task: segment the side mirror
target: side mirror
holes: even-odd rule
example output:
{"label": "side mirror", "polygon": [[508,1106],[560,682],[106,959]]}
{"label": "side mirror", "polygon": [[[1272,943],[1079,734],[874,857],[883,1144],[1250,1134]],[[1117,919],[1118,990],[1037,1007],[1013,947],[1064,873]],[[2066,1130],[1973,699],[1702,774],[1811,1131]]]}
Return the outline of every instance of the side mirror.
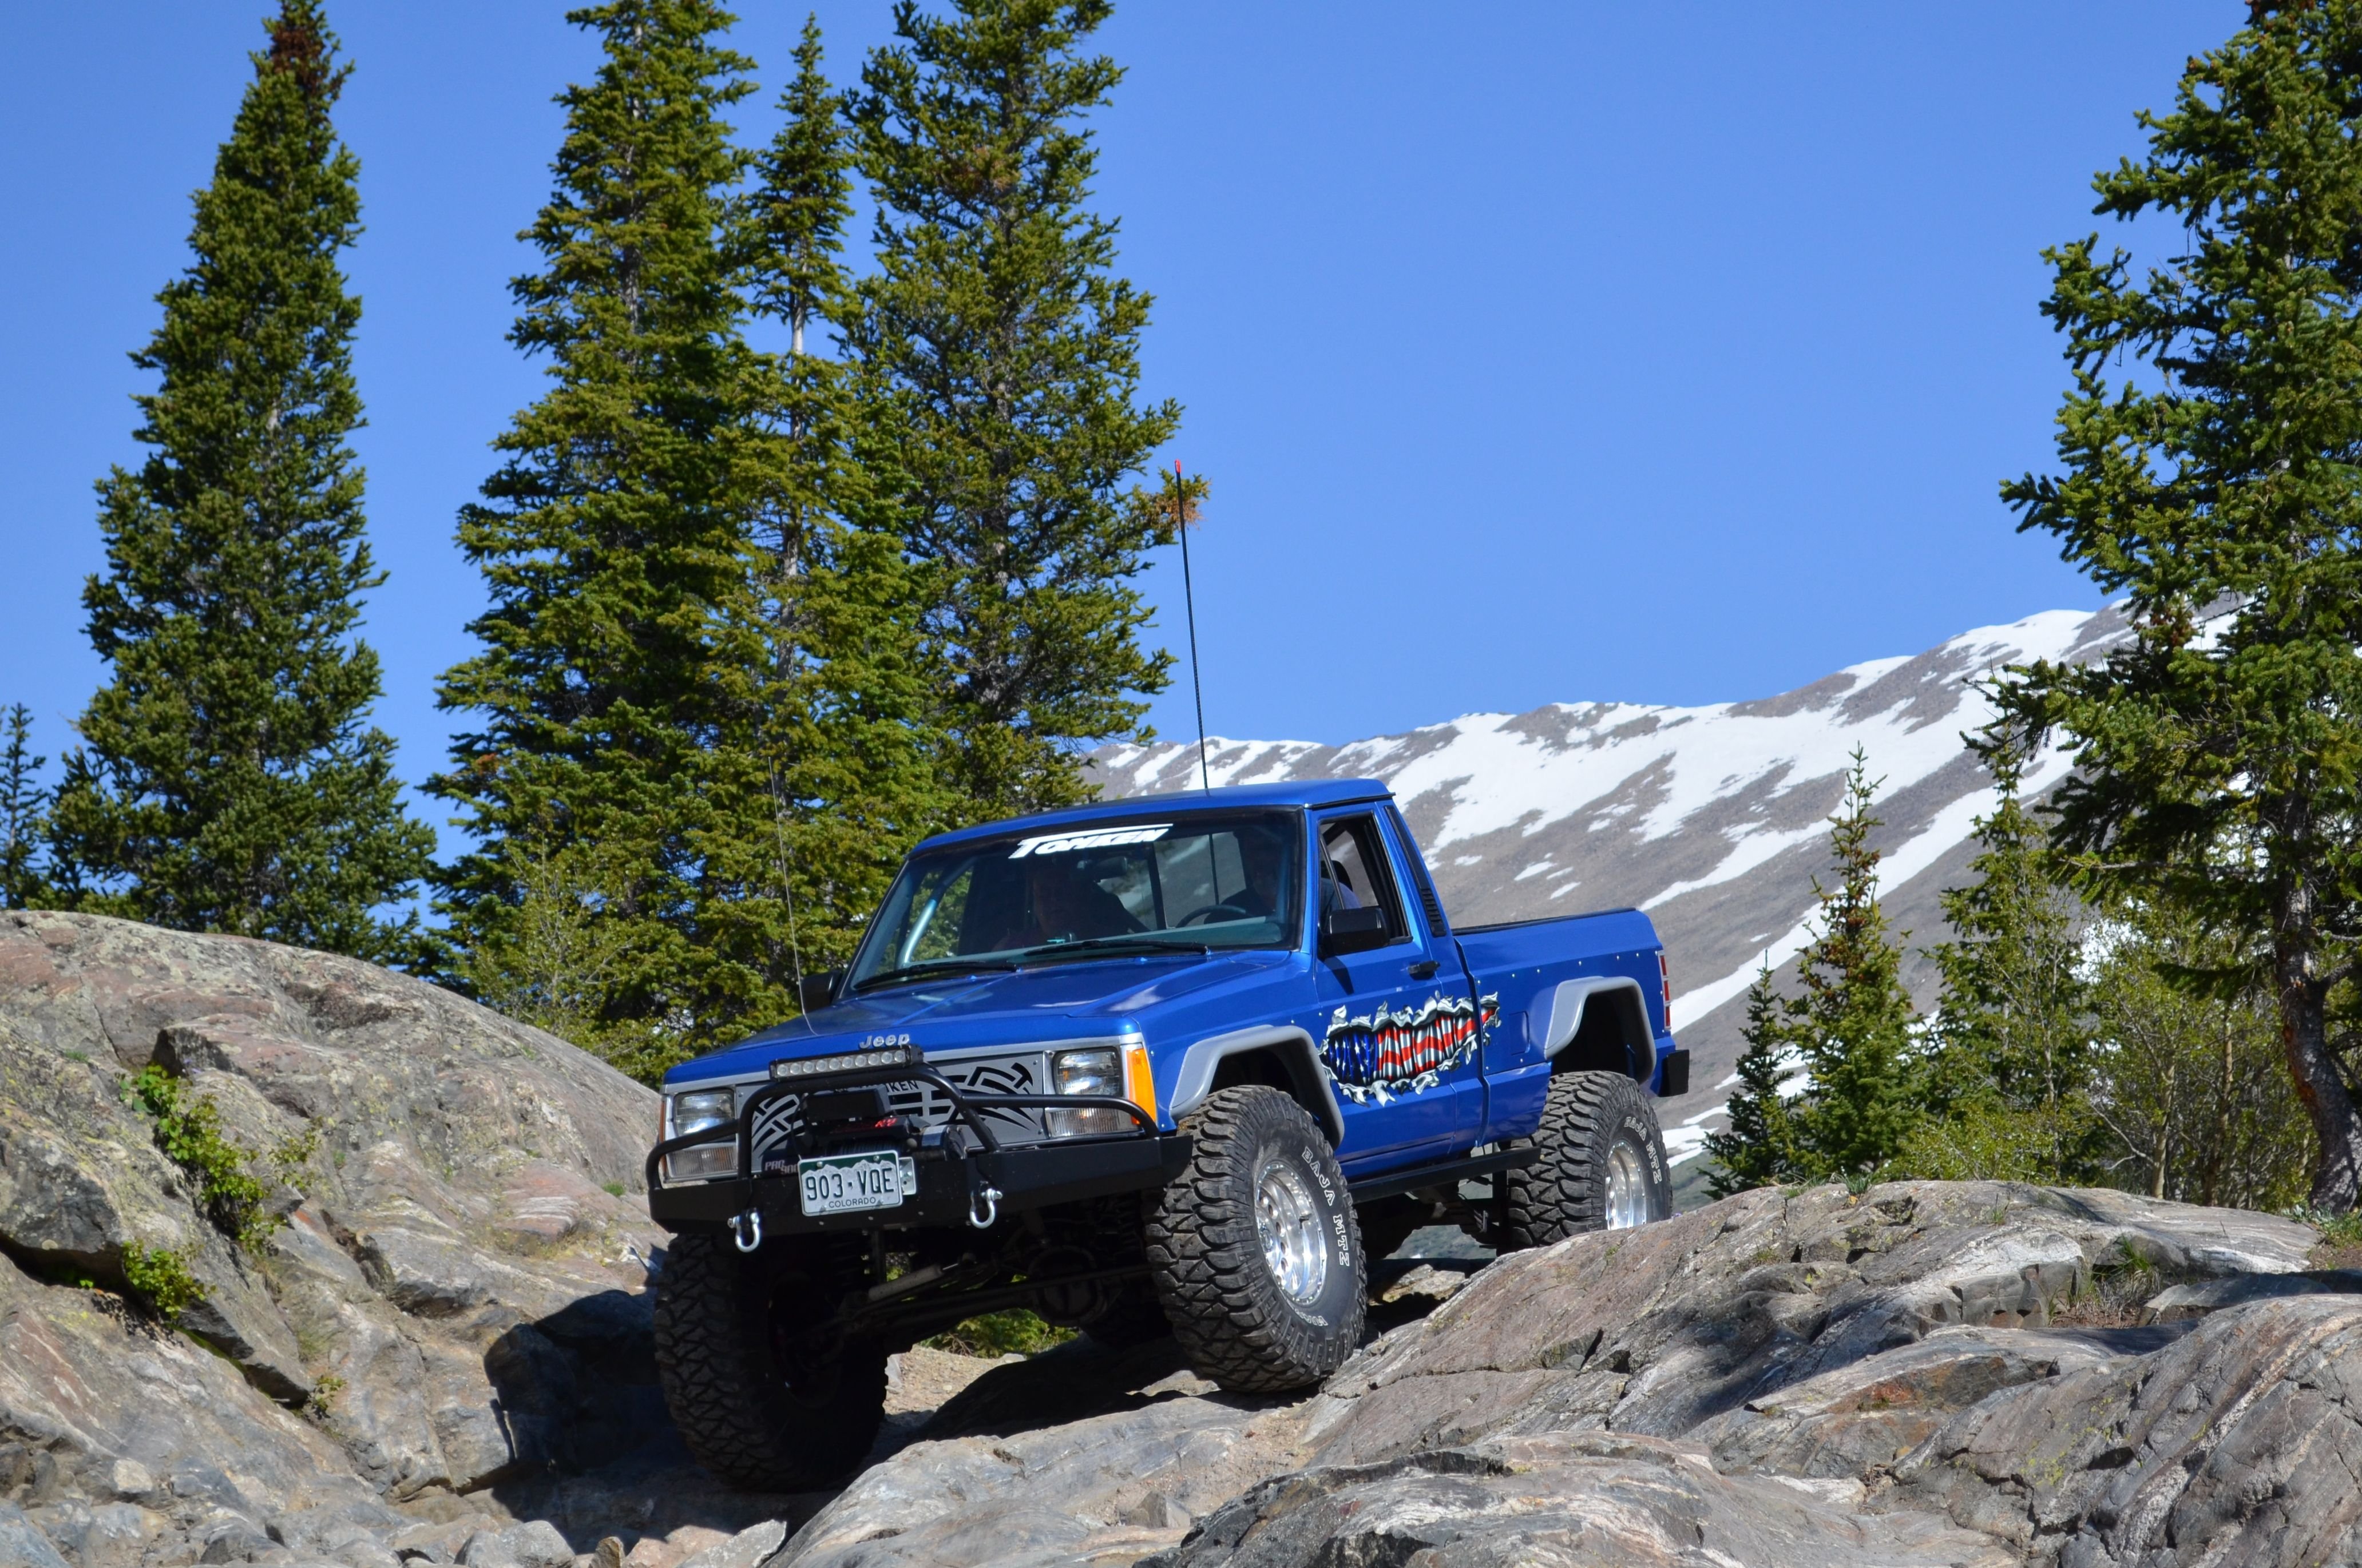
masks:
{"label": "side mirror", "polygon": [[1390,939],[1383,909],[1374,906],[1331,910],[1323,916],[1321,923],[1321,948],[1328,955],[1348,955],[1385,945]]}
{"label": "side mirror", "polygon": [[837,998],[847,971],[840,968],[803,976],[799,982],[799,1001],[801,1010],[808,1013],[819,1010],[832,1005]]}

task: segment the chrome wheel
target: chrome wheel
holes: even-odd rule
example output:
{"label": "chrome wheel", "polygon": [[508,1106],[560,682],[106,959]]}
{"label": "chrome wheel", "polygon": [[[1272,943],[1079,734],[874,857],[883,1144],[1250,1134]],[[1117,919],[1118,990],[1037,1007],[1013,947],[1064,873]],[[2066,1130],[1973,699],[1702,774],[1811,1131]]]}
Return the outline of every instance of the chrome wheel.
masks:
{"label": "chrome wheel", "polygon": [[1620,1137],[1611,1148],[1606,1174],[1606,1228],[1610,1230],[1633,1228],[1650,1221],[1648,1189],[1642,1175],[1639,1151]]}
{"label": "chrome wheel", "polygon": [[1319,1210],[1305,1179],[1286,1160],[1275,1158],[1264,1166],[1257,1178],[1255,1206],[1256,1228],[1269,1273],[1283,1294],[1296,1307],[1308,1307],[1320,1297],[1329,1276],[1329,1253]]}

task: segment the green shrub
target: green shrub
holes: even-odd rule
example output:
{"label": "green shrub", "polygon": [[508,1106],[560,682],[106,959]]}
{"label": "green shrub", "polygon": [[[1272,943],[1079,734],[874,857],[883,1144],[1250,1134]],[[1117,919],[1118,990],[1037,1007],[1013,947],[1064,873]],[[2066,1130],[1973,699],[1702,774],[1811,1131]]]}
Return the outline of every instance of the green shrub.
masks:
{"label": "green shrub", "polygon": [[333,1410],[336,1401],[347,1386],[346,1380],[330,1373],[316,1379],[308,1393],[302,1408],[303,1413],[316,1420],[325,1420]]}
{"label": "green shrub", "polygon": [[149,1248],[137,1243],[127,1243],[122,1252],[122,1270],[128,1289],[153,1312],[168,1321],[177,1321],[183,1311],[205,1300],[204,1289],[189,1270],[190,1249]]}
{"label": "green shrub", "polygon": [[[190,1096],[184,1085],[160,1064],[150,1063],[129,1082],[131,1096],[153,1119],[156,1145],[184,1170],[197,1184],[199,1205],[221,1231],[250,1251],[258,1249],[272,1230],[286,1223],[285,1217],[264,1209],[267,1190],[251,1171],[259,1154],[222,1133],[219,1109],[209,1096]],[[288,1161],[288,1151],[308,1135],[316,1148],[316,1134],[304,1134],[281,1146],[281,1165],[299,1163],[309,1154],[308,1149]]]}
{"label": "green shrub", "polygon": [[990,1358],[1010,1353],[1033,1355],[1077,1337],[1075,1330],[1053,1327],[1030,1309],[1015,1309],[986,1314],[965,1320],[944,1333],[921,1342],[929,1348],[960,1354]]}

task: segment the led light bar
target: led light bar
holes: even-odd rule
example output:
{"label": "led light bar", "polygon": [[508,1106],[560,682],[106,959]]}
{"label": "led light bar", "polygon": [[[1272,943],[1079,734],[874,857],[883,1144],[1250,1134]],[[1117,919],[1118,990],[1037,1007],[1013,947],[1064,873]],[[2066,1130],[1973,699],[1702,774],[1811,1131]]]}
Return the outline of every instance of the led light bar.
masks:
{"label": "led light bar", "polygon": [[923,1062],[923,1054],[916,1045],[900,1045],[813,1058],[773,1061],[769,1070],[772,1079],[787,1079],[879,1067],[916,1066]]}

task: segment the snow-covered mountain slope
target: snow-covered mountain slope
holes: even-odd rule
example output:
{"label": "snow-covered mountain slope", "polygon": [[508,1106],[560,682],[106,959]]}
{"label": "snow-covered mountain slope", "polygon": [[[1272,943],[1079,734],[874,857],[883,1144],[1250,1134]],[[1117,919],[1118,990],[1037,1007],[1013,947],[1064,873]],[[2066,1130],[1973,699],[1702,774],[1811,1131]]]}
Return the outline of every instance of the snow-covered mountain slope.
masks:
{"label": "snow-covered mountain slope", "polygon": [[[1990,712],[1976,683],[2003,666],[2040,658],[2085,660],[2124,635],[2120,613],[2054,612],[1968,633],[1915,657],[1870,660],[1777,697],[1694,708],[1600,702],[1555,704],[1519,714],[1484,713],[1335,747],[1303,742],[1209,742],[1214,784],[1302,778],[1375,776],[1390,784],[1427,851],[1447,908],[1463,924],[1634,905],[1650,911],[1666,942],[1674,978],[1676,1032],[1695,1055],[1692,1095],[1662,1107],[1672,1157],[1694,1176],[1705,1132],[1718,1126],[1737,1054],[1743,994],[1760,963],[1787,964],[1807,941],[1814,877],[1827,868],[1827,821],[1857,745],[1878,778],[1887,911],[1917,947],[1942,938],[1937,892],[1962,880],[1973,819],[1992,806],[1991,781],[1961,742]],[[1197,747],[1186,742],[1103,748],[1091,763],[1107,794],[1126,796],[1196,788]],[[2052,753],[2029,768],[2025,788],[2037,792],[2058,780],[2063,763]],[[1908,972],[1924,1002],[1932,989],[1932,966],[1915,960]]]}

